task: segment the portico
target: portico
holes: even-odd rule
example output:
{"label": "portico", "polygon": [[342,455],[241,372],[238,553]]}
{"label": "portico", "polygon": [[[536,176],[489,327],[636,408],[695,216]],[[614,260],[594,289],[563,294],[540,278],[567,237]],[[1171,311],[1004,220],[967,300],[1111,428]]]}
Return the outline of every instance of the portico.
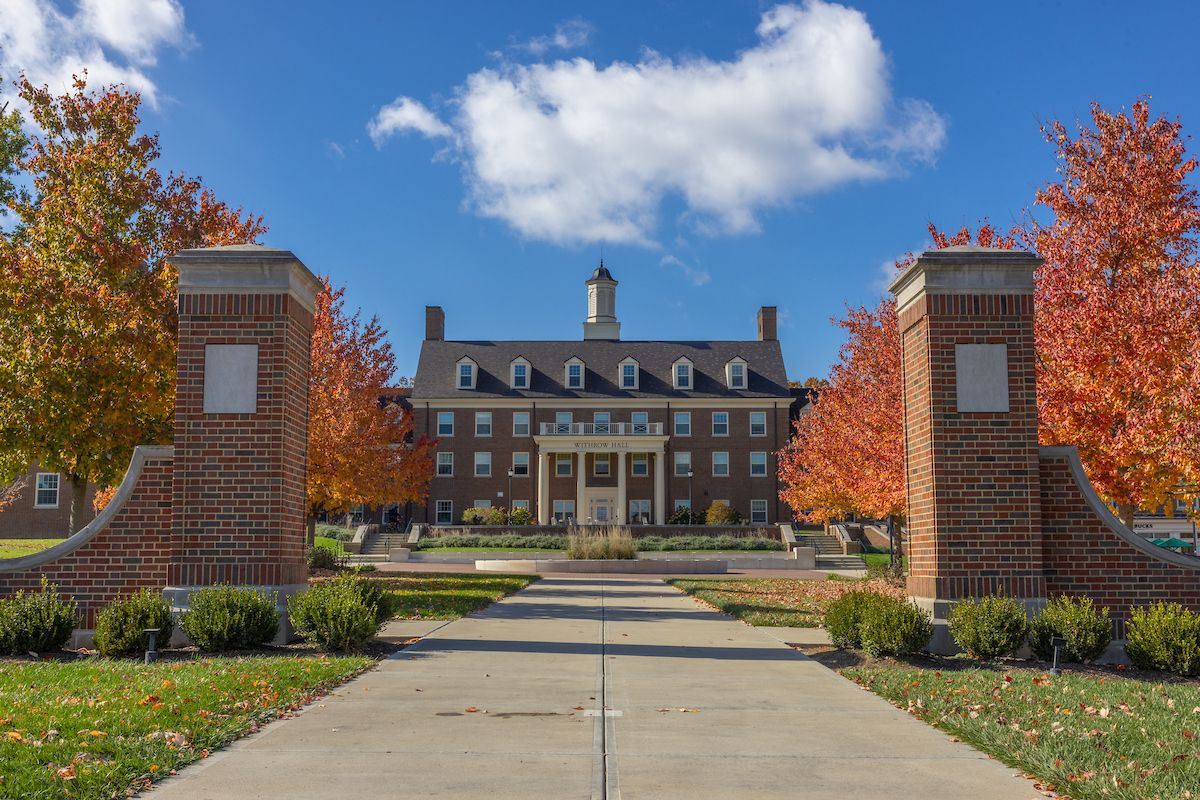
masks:
{"label": "portico", "polygon": [[[628,477],[630,453],[646,454],[647,461],[653,461],[654,487],[653,512],[655,524],[666,524],[665,450],[668,437],[661,434],[661,425],[611,423],[607,424],[576,423],[572,424],[550,424],[542,426],[542,433],[533,437],[537,450],[538,467],[537,518],[539,525],[549,525],[552,513],[551,476],[557,468],[560,454],[570,454],[571,473],[576,477],[575,517],[599,521],[629,521]],[[617,479],[615,488],[609,485],[588,487],[587,458],[589,454],[601,454],[609,458],[609,470],[615,469]]]}

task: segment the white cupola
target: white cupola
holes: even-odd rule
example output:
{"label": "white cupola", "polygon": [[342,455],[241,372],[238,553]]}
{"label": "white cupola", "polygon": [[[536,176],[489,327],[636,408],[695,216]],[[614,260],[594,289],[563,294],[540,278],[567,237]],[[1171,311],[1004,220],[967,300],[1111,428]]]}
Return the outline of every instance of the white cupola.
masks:
{"label": "white cupola", "polygon": [[618,283],[604,266],[602,259],[600,265],[586,283],[588,287],[588,317],[583,324],[585,340],[620,340],[620,324],[615,317],[615,291]]}

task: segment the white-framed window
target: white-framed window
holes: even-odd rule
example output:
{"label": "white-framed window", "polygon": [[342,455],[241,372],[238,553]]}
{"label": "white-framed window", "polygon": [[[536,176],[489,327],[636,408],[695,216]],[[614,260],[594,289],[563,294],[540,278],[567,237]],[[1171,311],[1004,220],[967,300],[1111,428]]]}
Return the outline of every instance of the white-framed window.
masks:
{"label": "white-framed window", "polygon": [[571,453],[558,453],[556,456],[556,475],[568,477],[572,475],[572,463],[573,457]]}
{"label": "white-framed window", "polygon": [[750,472],[751,476],[765,476],[767,473],[767,456],[766,452],[750,452]]}
{"label": "white-framed window", "polygon": [[610,432],[610,420],[611,416],[609,412],[595,412],[593,422],[593,432],[597,434],[606,434]]}
{"label": "white-framed window", "polygon": [[437,468],[436,472],[437,476],[453,476],[453,458],[454,454],[451,452],[439,452],[437,455]]}
{"label": "white-framed window", "polygon": [[555,523],[562,523],[575,516],[575,505],[573,500],[555,500],[553,506],[553,517]]}
{"label": "white-framed window", "polygon": [[746,361],[740,357],[736,357],[727,363],[725,369],[726,373],[727,387],[731,390],[742,390],[746,389],[748,384],[747,377],[748,370]]}
{"label": "white-framed window", "polygon": [[728,436],[729,433],[728,412],[713,412],[712,417],[712,436]]}
{"label": "white-framed window", "polygon": [[767,524],[767,500],[751,500],[751,524]]}
{"label": "white-framed window", "polygon": [[675,412],[674,417],[674,436],[690,436],[690,430],[691,412]]}
{"label": "white-framed window", "polygon": [[488,509],[492,508],[490,500],[475,500],[473,503],[474,508],[479,509]]}
{"label": "white-framed window", "polygon": [[766,412],[750,412],[750,436],[766,436]]}
{"label": "white-framed window", "polygon": [[465,357],[456,363],[456,379],[455,383],[456,389],[463,390],[474,390],[476,387],[477,371],[478,373],[477,365],[470,357]]}
{"label": "white-framed window", "polygon": [[621,389],[637,391],[639,389],[640,367],[639,363],[630,356],[619,363],[618,367],[619,371],[619,385]]}
{"label": "white-framed window", "polygon": [[684,509],[689,509],[690,511],[691,505],[690,500],[684,499],[676,499],[675,502],[675,510]]}
{"label": "white-framed window", "polygon": [[529,452],[513,452],[513,470],[514,476],[529,476]]}
{"label": "white-framed window", "polygon": [[511,505],[512,510],[523,509],[527,511],[529,510],[529,500],[512,500]]}
{"label": "white-framed window", "polygon": [[555,419],[555,428],[554,433],[559,434],[571,434],[572,412],[556,412]]}
{"label": "white-framed window", "polygon": [[633,453],[631,456],[631,474],[635,476],[643,476],[648,475],[648,454],[644,453]]}
{"label": "white-framed window", "polygon": [[35,508],[57,508],[59,491],[59,475],[55,473],[37,473],[36,478],[35,501]]}
{"label": "white-framed window", "polygon": [[691,470],[691,461],[690,452],[675,452],[674,457],[675,475],[686,477]]}
{"label": "white-framed window", "polygon": [[514,412],[513,417],[513,436],[529,436],[530,432],[530,416],[529,412]]}
{"label": "white-framed window", "polygon": [[490,437],[492,433],[492,412],[475,412],[475,436],[485,436]]}
{"label": "white-framed window", "polygon": [[649,523],[651,520],[651,502],[648,500],[631,500],[629,503],[629,523]]}
{"label": "white-framed window", "polygon": [[528,389],[530,385],[531,364],[523,358],[518,358],[510,362],[510,389]]}
{"label": "white-framed window", "polygon": [[436,524],[453,524],[453,504],[451,500],[438,500],[436,503],[436,513],[435,520]]}
{"label": "white-framed window", "polygon": [[633,435],[643,435],[649,433],[648,422],[648,412],[633,412],[631,415],[631,423],[633,427]]}
{"label": "white-framed window", "polygon": [[610,454],[606,453],[595,453],[593,456],[593,470],[595,476],[610,476]]}
{"label": "white-framed window", "polygon": [[474,454],[475,462],[475,468],[474,473],[476,477],[486,477],[491,475],[491,452],[477,452]]}
{"label": "white-framed window", "polygon": [[712,474],[716,477],[724,477],[729,475],[729,456],[728,452],[712,452]]}
{"label": "white-framed window", "polygon": [[454,436],[454,412],[438,412],[437,417],[437,434],[439,437],[446,436]]}
{"label": "white-framed window", "polygon": [[690,390],[694,387],[692,362],[686,358],[681,358],[672,364],[673,388],[677,390]]}
{"label": "white-framed window", "polygon": [[565,362],[564,377],[564,386],[569,389],[584,389],[584,377],[585,366],[583,361],[577,357],[574,357]]}

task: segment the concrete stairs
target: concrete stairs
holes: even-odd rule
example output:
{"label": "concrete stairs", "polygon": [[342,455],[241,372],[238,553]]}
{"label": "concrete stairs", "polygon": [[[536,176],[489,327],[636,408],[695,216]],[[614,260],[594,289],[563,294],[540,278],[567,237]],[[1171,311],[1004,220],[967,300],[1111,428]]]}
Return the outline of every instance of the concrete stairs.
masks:
{"label": "concrete stairs", "polygon": [[805,533],[797,533],[796,537],[801,546],[814,547],[816,555],[816,569],[821,570],[825,569],[844,570],[862,570],[866,568],[865,562],[857,555],[843,555],[840,541],[837,537],[821,533]]}
{"label": "concrete stairs", "polygon": [[402,533],[393,532],[389,533],[376,532],[367,535],[364,539],[361,551],[358,558],[364,561],[374,560],[386,561],[390,554],[391,547],[406,542],[406,536]]}

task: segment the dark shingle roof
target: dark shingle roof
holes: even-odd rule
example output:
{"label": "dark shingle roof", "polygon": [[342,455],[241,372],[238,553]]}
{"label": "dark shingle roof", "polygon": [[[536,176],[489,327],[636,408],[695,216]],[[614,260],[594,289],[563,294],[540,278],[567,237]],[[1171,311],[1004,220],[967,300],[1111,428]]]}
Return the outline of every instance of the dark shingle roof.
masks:
{"label": "dark shingle roof", "polygon": [[603,280],[616,282],[602,262],[600,265],[595,271],[587,283],[591,283],[592,281]]}
{"label": "dark shingle roof", "polygon": [[[554,341],[429,341],[423,341],[412,400],[458,397],[600,398],[607,397],[770,397],[791,398],[779,341],[617,341],[595,340]],[[725,382],[724,364],[740,355],[748,364],[748,390],[727,390]],[[640,367],[640,391],[619,389],[617,364],[628,356],[638,360]],[[479,367],[475,391],[455,389],[455,364],[464,357],[472,358]],[[692,361],[694,391],[677,391],[672,388],[671,366],[683,356]],[[522,356],[532,364],[529,390],[509,390],[509,363]],[[584,390],[567,390],[563,384],[564,362],[576,356],[586,363]]]}

